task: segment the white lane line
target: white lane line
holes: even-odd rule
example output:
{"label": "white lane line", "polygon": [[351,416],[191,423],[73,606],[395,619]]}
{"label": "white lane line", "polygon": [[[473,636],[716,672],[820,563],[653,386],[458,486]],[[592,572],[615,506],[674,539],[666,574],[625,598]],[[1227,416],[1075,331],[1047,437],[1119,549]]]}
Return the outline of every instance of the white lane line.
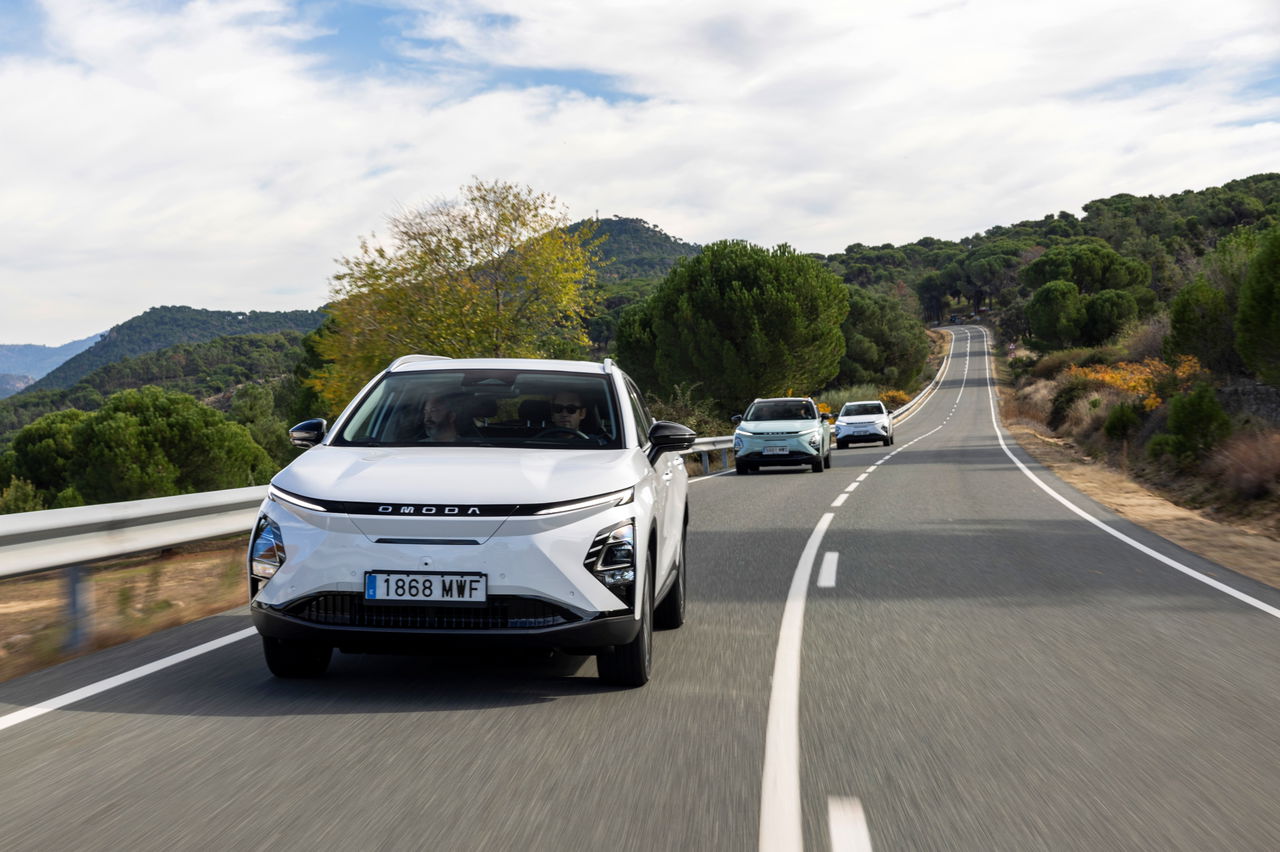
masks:
{"label": "white lane line", "polygon": [[859,477],[858,476],[856,482],[860,482],[864,480],[868,477],[869,473],[863,473]]}
{"label": "white lane line", "polygon": [[42,702],[36,705],[0,716],[0,730],[13,726],[143,677],[256,634],[256,628],[248,628],[202,644],[112,677]]}
{"label": "white lane line", "polygon": [[843,506],[849,495],[847,492],[838,495],[831,505],[834,508]]}
{"label": "white lane line", "polygon": [[858,487],[859,483],[860,482],[854,481],[850,485],[846,487],[845,492],[851,492]]}
{"label": "white lane line", "polygon": [[730,468],[716,473],[708,474],[698,477],[689,479],[688,482],[690,484],[717,477],[726,475],[732,473],[736,473],[735,469]]}
{"label": "white lane line", "polygon": [[[1053,490],[1026,467],[1009,449],[1000,432],[991,381],[989,362],[983,361],[987,366],[987,387],[990,412],[997,439],[1004,452],[1022,472],[1051,497],[1077,515],[1104,532],[1193,579],[1210,586],[1274,617],[1280,618],[1280,609],[1267,604],[1215,579],[1208,577],[1189,567],[1146,546],[1089,514]],[[983,334],[985,346],[987,333],[984,328]]]}
{"label": "white lane line", "polygon": [[866,471],[868,474],[874,471],[878,465],[872,465],[867,468]]}
{"label": "white lane line", "polygon": [[838,557],[838,552],[825,552],[822,564],[819,571],[817,582],[817,586],[821,588],[831,588],[835,586]]}
{"label": "white lane line", "polygon": [[815,558],[822,539],[835,514],[825,513],[814,528],[800,556],[788,593],[782,619],[772,678],[766,733],[765,752],[762,776],[758,847],[761,852],[784,852],[803,849],[803,835],[799,767],[799,724],[798,717],[801,646],[805,601]]}
{"label": "white lane line", "polygon": [[862,805],[856,797],[828,797],[828,817],[831,848],[832,852],[871,852],[872,848]]}

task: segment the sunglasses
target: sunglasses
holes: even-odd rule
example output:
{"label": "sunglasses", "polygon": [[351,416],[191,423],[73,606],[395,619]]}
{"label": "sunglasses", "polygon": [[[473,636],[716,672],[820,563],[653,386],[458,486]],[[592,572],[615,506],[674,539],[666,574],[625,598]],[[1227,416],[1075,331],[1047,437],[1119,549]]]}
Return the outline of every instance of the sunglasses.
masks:
{"label": "sunglasses", "polygon": [[572,415],[576,413],[580,410],[584,411],[586,410],[585,406],[573,404],[553,404],[551,406],[552,413],[566,413]]}

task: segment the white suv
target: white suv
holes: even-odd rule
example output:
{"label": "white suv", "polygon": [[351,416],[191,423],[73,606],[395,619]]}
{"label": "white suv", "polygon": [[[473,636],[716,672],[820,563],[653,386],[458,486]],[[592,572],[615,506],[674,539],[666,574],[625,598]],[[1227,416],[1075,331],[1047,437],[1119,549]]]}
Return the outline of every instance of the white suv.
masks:
{"label": "white suv", "polygon": [[406,653],[445,642],[512,642],[596,654],[600,678],[615,684],[638,687],[650,678],[652,629],[678,627],[685,620],[687,480],[681,453],[690,449],[695,433],[678,424],[653,420],[635,384],[612,363],[514,359],[449,359],[410,354],[397,360],[366,386],[327,431],[324,420],[305,421],[289,432],[295,444],[311,448],[273,478],[251,540],[248,565],[252,621],[262,637],[267,665],[277,677],[314,677],[326,671],[333,651]]}
{"label": "white suv", "polygon": [[831,433],[828,414],[821,412],[813,399],[806,397],[787,397],[781,398],[755,399],[743,415],[735,415],[731,421],[735,423],[734,444],[736,472],[740,475],[756,472],[763,466],[808,465],[814,473],[821,473],[831,465]]}
{"label": "white suv", "polygon": [[864,400],[860,401],[845,402],[837,417],[835,427],[837,447],[843,450],[849,443],[870,442],[879,442],[886,446],[894,443],[892,415],[880,400]]}

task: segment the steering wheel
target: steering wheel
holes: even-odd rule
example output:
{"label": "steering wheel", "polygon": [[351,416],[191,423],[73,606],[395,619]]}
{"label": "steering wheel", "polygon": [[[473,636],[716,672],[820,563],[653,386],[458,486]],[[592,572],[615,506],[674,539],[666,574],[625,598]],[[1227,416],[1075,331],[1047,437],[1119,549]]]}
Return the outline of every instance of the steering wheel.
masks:
{"label": "steering wheel", "polygon": [[556,426],[547,428],[543,430],[533,437],[535,440],[558,435],[565,435],[582,439],[588,441],[594,440],[589,435],[579,430],[569,427],[564,427]]}

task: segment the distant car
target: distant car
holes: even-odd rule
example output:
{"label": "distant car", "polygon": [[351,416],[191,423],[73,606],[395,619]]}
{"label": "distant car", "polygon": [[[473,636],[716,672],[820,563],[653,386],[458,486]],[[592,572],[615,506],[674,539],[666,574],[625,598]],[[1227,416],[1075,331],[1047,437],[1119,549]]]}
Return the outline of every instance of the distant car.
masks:
{"label": "distant car", "polygon": [[735,415],[734,447],[737,473],[745,475],[757,471],[764,466],[808,465],[814,473],[820,473],[831,465],[830,415],[820,412],[813,399],[805,397],[755,399],[743,415]]}
{"label": "distant car", "polygon": [[323,420],[306,421],[289,431],[295,445],[310,448],[272,479],[251,538],[248,563],[251,620],[261,635],[267,666],[278,677],[315,677],[327,670],[332,651],[405,653],[462,643],[550,646],[596,655],[599,675],[607,683],[639,687],[650,678],[653,628],[678,628],[685,618],[687,479],[681,453],[690,449],[695,433],[675,423],[655,421],[634,382],[613,364],[531,359],[450,359],[410,354],[394,361],[328,428]]}
{"label": "distant car", "polygon": [[951,314],[948,321],[952,324],[958,324],[960,321],[960,316],[957,314]]}
{"label": "distant car", "polygon": [[894,443],[893,422],[891,414],[880,399],[846,402],[837,416],[835,429],[837,447],[844,450],[850,443],[868,442],[880,442],[887,446]]}

